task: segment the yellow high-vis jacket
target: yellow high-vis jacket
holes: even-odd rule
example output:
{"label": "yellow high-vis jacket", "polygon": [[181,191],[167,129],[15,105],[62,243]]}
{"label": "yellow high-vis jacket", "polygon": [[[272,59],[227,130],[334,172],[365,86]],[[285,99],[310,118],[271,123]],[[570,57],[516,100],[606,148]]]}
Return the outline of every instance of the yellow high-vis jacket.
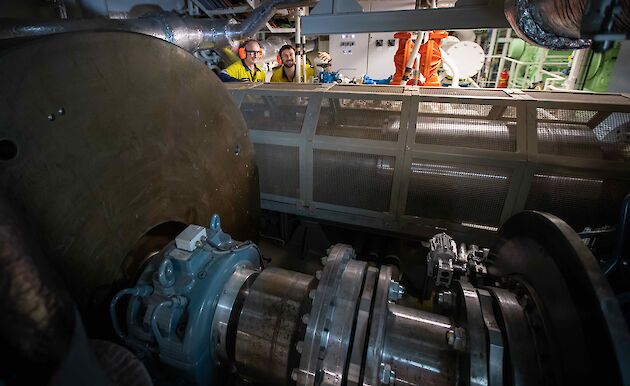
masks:
{"label": "yellow high-vis jacket", "polygon": [[246,66],[242,60],[233,63],[222,71],[228,75],[234,78],[242,81],[257,82],[265,82],[265,73],[260,66],[256,65],[256,72],[253,72]]}
{"label": "yellow high-vis jacket", "polygon": [[[297,82],[297,75],[290,81],[284,72],[284,66],[281,66],[273,70],[272,76],[270,82]],[[306,73],[306,81],[313,81],[311,80],[315,75],[315,70],[311,66],[307,64]]]}

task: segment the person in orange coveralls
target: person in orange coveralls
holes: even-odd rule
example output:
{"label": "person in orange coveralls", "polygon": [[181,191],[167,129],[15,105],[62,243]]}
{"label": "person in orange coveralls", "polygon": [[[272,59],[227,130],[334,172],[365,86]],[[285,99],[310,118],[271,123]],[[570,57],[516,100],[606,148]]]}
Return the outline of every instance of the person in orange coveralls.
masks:
{"label": "person in orange coveralls", "polygon": [[410,75],[411,69],[405,67],[413,51],[414,42],[411,38],[411,33],[407,32],[400,32],[395,34],[394,38],[399,39],[399,43],[397,51],[394,57],[394,62],[396,67],[396,71],[390,84],[397,85],[403,84],[403,81],[407,81],[406,84],[411,85],[418,83],[423,86],[440,86],[438,75],[438,71],[442,61],[440,49],[442,39],[448,36],[447,32],[443,30],[430,31],[428,41],[421,45],[419,50],[420,58],[420,72],[425,79],[410,79]]}

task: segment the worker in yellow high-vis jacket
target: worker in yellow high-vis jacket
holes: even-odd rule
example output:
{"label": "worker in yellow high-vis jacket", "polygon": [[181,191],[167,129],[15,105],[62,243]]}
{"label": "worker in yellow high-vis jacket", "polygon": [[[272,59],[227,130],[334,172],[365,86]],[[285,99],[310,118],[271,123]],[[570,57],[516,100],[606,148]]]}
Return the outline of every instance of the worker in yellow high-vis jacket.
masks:
{"label": "worker in yellow high-vis jacket", "polygon": [[257,63],[263,56],[262,50],[259,44],[256,40],[248,40],[239,47],[239,55],[240,61],[233,63],[222,71],[219,76],[223,81],[236,80],[248,82],[265,82],[265,72]]}

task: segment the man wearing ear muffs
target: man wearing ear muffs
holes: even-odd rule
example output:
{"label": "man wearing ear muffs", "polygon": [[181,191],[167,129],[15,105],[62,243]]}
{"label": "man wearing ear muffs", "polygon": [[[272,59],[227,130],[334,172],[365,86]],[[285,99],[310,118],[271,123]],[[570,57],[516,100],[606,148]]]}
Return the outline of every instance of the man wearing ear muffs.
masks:
{"label": "man wearing ear muffs", "polygon": [[222,71],[218,76],[223,80],[231,78],[241,81],[248,82],[265,82],[265,72],[257,63],[262,57],[262,51],[259,43],[255,40],[248,40],[241,45],[238,53],[241,60],[233,63]]}
{"label": "man wearing ear muffs", "polygon": [[[282,65],[274,70],[271,78],[271,82],[297,82],[295,49],[290,45],[283,45],[278,52],[277,61]],[[315,74],[314,68],[307,64],[306,71],[306,81],[313,78]]]}

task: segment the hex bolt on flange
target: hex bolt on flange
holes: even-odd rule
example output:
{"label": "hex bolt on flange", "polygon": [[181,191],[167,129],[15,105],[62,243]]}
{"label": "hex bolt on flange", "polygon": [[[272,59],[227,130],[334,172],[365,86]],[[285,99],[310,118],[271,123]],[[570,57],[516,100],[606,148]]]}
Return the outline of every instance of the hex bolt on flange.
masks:
{"label": "hex bolt on flange", "polygon": [[382,384],[388,384],[392,383],[395,379],[395,373],[392,369],[390,364],[381,364],[381,366],[380,377],[379,377]]}
{"label": "hex bolt on flange", "polygon": [[388,299],[392,301],[396,301],[401,299],[404,293],[404,287],[397,282],[392,280],[390,282],[389,288]]}
{"label": "hex bolt on flange", "polygon": [[462,352],[466,351],[466,333],[465,329],[458,327],[453,328],[455,329],[449,330],[446,334],[446,338],[447,342],[454,350]]}

